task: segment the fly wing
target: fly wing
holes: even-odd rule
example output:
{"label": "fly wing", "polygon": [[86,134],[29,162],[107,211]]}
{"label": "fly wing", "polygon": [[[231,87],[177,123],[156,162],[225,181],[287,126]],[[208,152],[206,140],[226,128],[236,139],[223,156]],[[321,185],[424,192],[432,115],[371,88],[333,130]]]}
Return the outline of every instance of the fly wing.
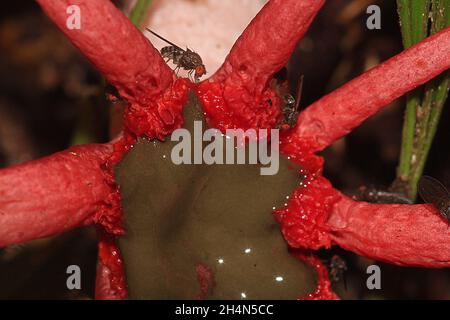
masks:
{"label": "fly wing", "polygon": [[420,195],[425,202],[433,204],[439,208],[444,201],[450,196],[449,192],[443,184],[437,180],[431,177],[427,176],[422,176],[419,181],[418,186],[418,191]]}
{"label": "fly wing", "polygon": [[157,37],[163,41],[164,41],[174,47],[178,49],[183,52],[185,51],[185,50],[166,39],[153,31],[151,29],[147,28],[146,29],[146,30],[153,34],[153,35]]}

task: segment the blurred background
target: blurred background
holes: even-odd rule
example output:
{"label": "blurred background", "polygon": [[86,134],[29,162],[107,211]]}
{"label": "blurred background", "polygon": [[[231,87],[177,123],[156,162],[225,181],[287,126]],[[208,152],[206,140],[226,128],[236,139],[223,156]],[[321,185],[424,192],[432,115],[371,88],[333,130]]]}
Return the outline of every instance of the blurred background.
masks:
{"label": "blurred background", "polygon": [[[107,101],[105,97],[105,83],[101,76],[44,15],[35,1],[17,0],[4,3],[0,16],[0,167],[5,167],[54,153],[75,144],[107,141],[119,130],[121,106]],[[304,39],[299,43],[287,67],[291,89],[294,94],[300,75],[304,75],[303,94],[300,106],[304,107],[368,69],[400,52],[403,49],[395,0],[334,0],[327,2]],[[97,251],[95,233],[92,228],[83,228],[55,237],[33,241],[27,244],[0,249],[0,299],[93,299],[94,293],[96,255]],[[209,75],[217,69],[238,36],[266,1],[257,0],[153,0],[144,24],[182,47],[187,46],[196,50],[203,57]],[[394,179],[399,156],[405,99],[400,99],[323,152],[326,159],[325,174],[335,186],[348,194],[356,194],[359,187],[366,186],[387,189]],[[369,291],[366,287],[366,267],[373,262],[339,249],[319,253],[326,259],[337,253],[347,262],[346,290],[342,281],[334,285],[340,296],[345,299],[450,299],[450,271],[399,267],[378,263],[382,271],[382,290]],[[449,136],[450,114],[447,101],[424,173],[439,179],[448,186],[450,181],[450,141]],[[68,291],[66,287],[66,267],[72,264],[78,264],[82,271],[82,290]],[[372,3],[381,7],[382,26],[381,30],[367,30],[366,25],[366,9]],[[114,1],[128,15],[135,1]],[[147,37],[158,47],[164,45],[146,33]]]}

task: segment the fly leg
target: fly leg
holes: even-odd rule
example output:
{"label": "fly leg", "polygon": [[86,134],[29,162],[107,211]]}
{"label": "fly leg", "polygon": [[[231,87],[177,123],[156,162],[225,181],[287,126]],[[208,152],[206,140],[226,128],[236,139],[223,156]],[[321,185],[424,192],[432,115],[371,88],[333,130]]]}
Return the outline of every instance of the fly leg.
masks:
{"label": "fly leg", "polygon": [[194,70],[192,68],[190,71],[189,69],[188,76],[190,81],[193,82],[194,82],[194,80],[192,76],[192,74]]}
{"label": "fly leg", "polygon": [[373,203],[407,204],[412,204],[413,202],[403,194],[399,193],[392,192],[379,190],[374,188],[370,188],[363,186],[359,188],[359,193],[356,197],[358,200]]}
{"label": "fly leg", "polygon": [[177,65],[175,69],[174,70],[174,71],[178,77],[178,72],[180,68],[180,65]]}

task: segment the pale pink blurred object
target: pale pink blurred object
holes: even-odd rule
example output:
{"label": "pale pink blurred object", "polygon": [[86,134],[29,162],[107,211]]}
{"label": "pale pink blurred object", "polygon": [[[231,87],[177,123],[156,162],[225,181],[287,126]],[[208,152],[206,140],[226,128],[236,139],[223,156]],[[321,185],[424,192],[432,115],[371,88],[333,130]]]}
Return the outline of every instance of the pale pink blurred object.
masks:
{"label": "pale pink blurred object", "polygon": [[[238,37],[268,0],[153,0],[144,26],[149,28],[184,49],[188,47],[200,54],[208,72],[206,78],[213,74],[221,65]],[[145,30],[145,35],[149,38],[154,46],[158,49],[168,45]],[[185,76],[185,72],[180,72],[180,76]]]}

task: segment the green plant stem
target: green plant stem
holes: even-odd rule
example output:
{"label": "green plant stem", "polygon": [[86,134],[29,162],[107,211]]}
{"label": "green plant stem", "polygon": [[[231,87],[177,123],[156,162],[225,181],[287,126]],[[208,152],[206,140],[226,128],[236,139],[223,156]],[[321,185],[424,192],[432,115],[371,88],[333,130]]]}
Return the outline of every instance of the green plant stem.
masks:
{"label": "green plant stem", "polygon": [[399,165],[397,171],[397,176],[403,181],[407,180],[411,170],[411,160],[413,156],[414,148],[414,139],[416,123],[416,110],[420,102],[421,93],[418,89],[407,95],[407,101],[402,132],[402,142],[400,154],[400,158]]}
{"label": "green plant stem", "polygon": [[[415,195],[418,182],[423,172],[426,162],[437,128],[442,110],[448,94],[449,84],[449,73],[447,72],[428,83],[425,88],[425,92],[422,107],[423,120],[418,128],[417,151],[416,160],[411,178],[411,184],[413,195]],[[432,22],[431,33],[436,33],[450,24],[450,0],[432,0]]]}
{"label": "green plant stem", "polygon": [[427,124],[420,130],[417,146],[417,151],[416,160],[414,164],[411,179],[411,187],[414,195],[417,191],[417,184],[423,172],[426,162],[437,128],[442,110],[448,94],[449,80],[449,75],[447,72],[445,75],[441,76],[428,88],[426,90],[424,101],[424,105],[429,109],[423,112],[428,116],[424,120]]}
{"label": "green plant stem", "polygon": [[[441,112],[447,97],[449,82],[449,74],[446,73],[429,82],[425,87],[419,88],[407,95],[407,102],[402,137],[402,144],[399,165],[397,172],[397,183],[402,182],[406,185],[401,189],[414,201],[416,197],[418,181],[422,175],[438,124]],[[403,42],[405,49],[425,38],[428,34],[428,19],[431,5],[432,22],[431,27],[431,33],[437,32],[450,24],[450,0],[413,0],[397,0],[398,9],[402,31]]]}
{"label": "green plant stem", "polygon": [[397,0],[397,6],[398,14],[400,19],[400,23],[402,35],[403,45],[405,48],[409,48],[411,45],[412,38],[411,33],[411,16],[410,5],[408,0]]}
{"label": "green plant stem", "polygon": [[[430,0],[397,0],[398,9],[402,31],[402,35],[404,47],[407,48],[427,37],[427,29],[428,13],[430,5]],[[420,88],[415,90],[407,95],[407,103],[402,134],[402,144],[399,164],[397,172],[398,179],[407,180],[411,170],[411,160],[414,155],[414,145],[417,111],[420,106],[420,102],[422,94],[422,89]]]}
{"label": "green plant stem", "polygon": [[137,0],[130,14],[129,18],[132,23],[137,27],[141,27],[148,9],[151,4],[152,0]]}

